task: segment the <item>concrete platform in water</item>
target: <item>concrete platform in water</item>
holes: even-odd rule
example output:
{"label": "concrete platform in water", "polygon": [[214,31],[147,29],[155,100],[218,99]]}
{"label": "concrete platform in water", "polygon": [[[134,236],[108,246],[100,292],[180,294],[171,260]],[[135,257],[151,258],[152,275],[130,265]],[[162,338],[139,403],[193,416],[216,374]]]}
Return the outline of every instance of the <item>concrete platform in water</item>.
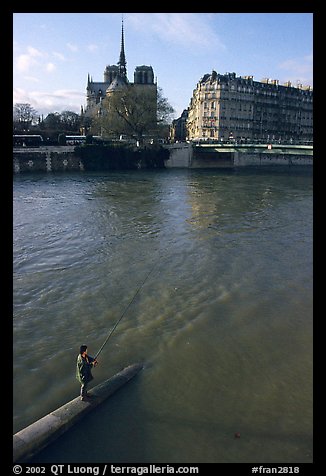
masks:
{"label": "concrete platform in water", "polygon": [[56,439],[84,417],[88,413],[96,407],[137,374],[143,368],[143,364],[136,363],[125,368],[115,375],[92,389],[88,393],[93,397],[89,402],[81,401],[79,396],[18,432],[13,437],[13,462],[20,462],[26,461]]}

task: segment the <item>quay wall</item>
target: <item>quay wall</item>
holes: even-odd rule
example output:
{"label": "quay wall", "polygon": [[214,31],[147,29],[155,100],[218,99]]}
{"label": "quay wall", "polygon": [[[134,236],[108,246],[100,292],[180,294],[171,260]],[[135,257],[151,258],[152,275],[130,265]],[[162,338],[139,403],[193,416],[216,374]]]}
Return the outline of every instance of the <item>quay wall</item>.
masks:
{"label": "quay wall", "polygon": [[83,418],[90,412],[97,407],[109,397],[138,374],[144,365],[139,363],[130,365],[92,389],[88,392],[91,398],[89,401],[81,401],[80,396],[74,399],[46,415],[32,424],[16,433],[13,437],[13,462],[26,462],[33,456],[49,445]]}
{"label": "quay wall", "polygon": [[290,166],[305,165],[313,165],[313,157],[309,155],[288,153],[248,153],[234,152],[234,167],[253,166],[285,165]]}
{"label": "quay wall", "polygon": [[191,144],[185,143],[177,143],[175,144],[167,145],[166,148],[169,152],[169,159],[165,161],[165,166],[169,168],[187,168],[191,167],[192,162],[193,158],[193,148]]}
{"label": "quay wall", "polygon": [[283,165],[281,166],[313,165],[313,150],[312,146],[305,146],[279,145],[270,147],[268,144],[260,145],[237,146],[229,144],[224,146],[211,144],[212,145],[198,145],[186,143],[167,145],[170,155],[169,159],[165,161],[165,167],[170,168],[234,168],[252,166],[260,166]]}
{"label": "quay wall", "polygon": [[84,166],[79,157],[77,157],[74,151],[74,146],[62,146],[60,147],[51,147],[29,148],[26,149],[14,148],[13,153],[13,171],[16,175],[18,173],[39,172],[49,172],[72,171],[80,171],[84,170]]}
{"label": "quay wall", "polygon": [[240,147],[229,145],[225,146],[205,145],[200,146],[189,143],[168,144],[158,152],[154,150],[140,150],[135,152],[119,150],[105,152],[104,148],[90,154],[86,149],[82,154],[76,152],[74,146],[70,146],[30,148],[13,148],[13,174],[36,172],[55,172],[97,170],[106,170],[132,168],[136,169],[143,168],[163,167],[170,168],[238,168],[252,166],[275,166],[279,165],[294,166],[300,165],[313,166],[313,148],[296,146],[276,146],[269,149],[267,145]]}
{"label": "quay wall", "polygon": [[90,145],[85,147],[75,148],[75,146],[68,146],[29,148],[13,148],[13,170],[14,174],[36,172],[88,171],[121,170],[126,170],[146,168],[164,168],[164,160],[168,158],[169,152],[161,147],[133,148],[123,147]]}

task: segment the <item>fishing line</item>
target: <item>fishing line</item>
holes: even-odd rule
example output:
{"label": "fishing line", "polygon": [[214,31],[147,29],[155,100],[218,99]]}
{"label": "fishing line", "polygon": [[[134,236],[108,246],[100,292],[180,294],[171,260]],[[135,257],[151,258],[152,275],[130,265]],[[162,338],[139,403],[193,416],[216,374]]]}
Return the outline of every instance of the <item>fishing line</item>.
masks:
{"label": "fishing line", "polygon": [[96,354],[95,353],[95,360],[102,351],[104,347],[107,343],[120,322],[134,301],[136,297],[155,268],[157,264],[152,268],[143,281],[136,291],[133,297],[126,307],[106,338],[104,342]]}

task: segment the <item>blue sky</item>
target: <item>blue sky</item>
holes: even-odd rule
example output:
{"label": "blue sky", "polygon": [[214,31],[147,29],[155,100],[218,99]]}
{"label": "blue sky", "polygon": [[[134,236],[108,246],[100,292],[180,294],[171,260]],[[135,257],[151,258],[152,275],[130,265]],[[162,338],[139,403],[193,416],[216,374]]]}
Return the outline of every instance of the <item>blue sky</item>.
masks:
{"label": "blue sky", "polygon": [[[194,89],[201,76],[215,69],[218,73],[235,72],[237,76],[252,75],[256,81],[266,78],[279,79],[280,83],[290,80],[295,86],[298,82],[313,86],[312,60],[313,54],[313,13],[124,13],[125,48],[128,77],[132,83],[135,67],[143,64],[152,66],[158,85],[176,111],[175,118],[188,106]],[[41,114],[66,110],[80,112],[80,106],[86,104],[85,92],[88,72],[95,81],[103,81],[103,72],[107,64],[116,64],[119,58],[121,35],[121,13],[13,13],[13,103],[28,102]]]}

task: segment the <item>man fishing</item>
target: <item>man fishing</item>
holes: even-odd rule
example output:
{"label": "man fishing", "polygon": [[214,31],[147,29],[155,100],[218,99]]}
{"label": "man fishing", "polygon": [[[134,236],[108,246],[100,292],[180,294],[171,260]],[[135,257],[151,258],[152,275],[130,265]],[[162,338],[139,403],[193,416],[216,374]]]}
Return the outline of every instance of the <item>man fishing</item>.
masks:
{"label": "man fishing", "polygon": [[87,393],[87,388],[89,383],[93,378],[91,371],[92,367],[95,367],[98,363],[96,359],[88,355],[87,350],[87,345],[81,345],[79,354],[77,358],[76,377],[79,382],[80,382],[81,386],[80,396],[82,401],[86,401],[90,399],[90,397]]}

